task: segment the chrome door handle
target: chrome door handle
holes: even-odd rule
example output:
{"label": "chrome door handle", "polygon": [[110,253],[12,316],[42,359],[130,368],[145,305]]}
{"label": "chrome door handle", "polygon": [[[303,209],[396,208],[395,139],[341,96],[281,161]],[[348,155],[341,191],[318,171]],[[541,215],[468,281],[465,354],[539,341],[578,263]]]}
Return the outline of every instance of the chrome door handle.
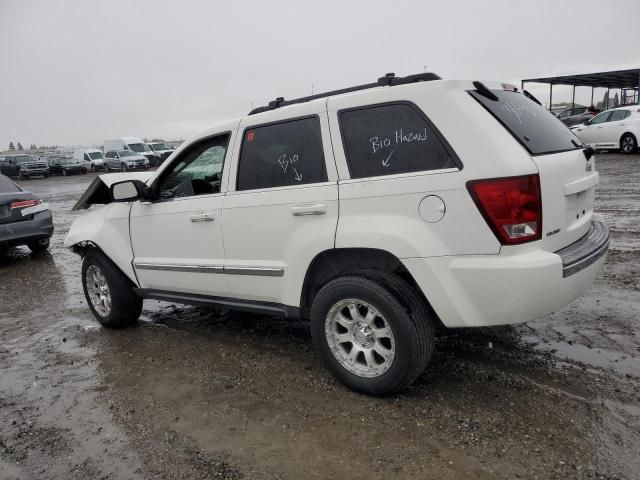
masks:
{"label": "chrome door handle", "polygon": [[316,215],[321,215],[326,213],[327,209],[326,204],[315,204],[311,205],[298,205],[291,207],[291,211],[293,216]]}
{"label": "chrome door handle", "polygon": [[189,216],[190,221],[193,222],[205,222],[214,221],[214,214],[211,212],[205,212],[203,213],[193,214]]}

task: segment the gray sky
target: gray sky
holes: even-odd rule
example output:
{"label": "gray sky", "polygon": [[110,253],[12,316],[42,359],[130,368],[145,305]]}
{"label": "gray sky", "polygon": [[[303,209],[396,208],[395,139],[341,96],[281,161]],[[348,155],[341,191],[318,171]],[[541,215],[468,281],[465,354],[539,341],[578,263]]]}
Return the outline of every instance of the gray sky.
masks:
{"label": "gray sky", "polygon": [[[529,77],[640,67],[640,0],[607,2],[586,0],[482,1],[319,1],[311,2],[300,0],[239,1],[23,0],[0,0],[0,150],[6,149],[10,141],[41,144],[100,144],[105,137],[126,135],[178,139],[219,121],[248,113],[252,101],[257,107],[278,96],[293,97],[309,94],[313,83],[316,92],[369,82],[390,71],[400,75],[422,72],[424,65],[444,78],[518,80]],[[589,102],[590,89],[578,89],[577,101]],[[543,87],[529,90],[545,99],[548,91]]]}

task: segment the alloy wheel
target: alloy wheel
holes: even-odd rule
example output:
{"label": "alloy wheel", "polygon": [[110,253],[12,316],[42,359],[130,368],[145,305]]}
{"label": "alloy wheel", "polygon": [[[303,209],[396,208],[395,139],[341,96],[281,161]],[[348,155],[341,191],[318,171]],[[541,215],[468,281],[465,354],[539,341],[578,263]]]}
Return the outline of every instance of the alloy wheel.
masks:
{"label": "alloy wheel", "polygon": [[632,152],[635,148],[635,143],[634,138],[629,135],[626,135],[622,140],[622,144],[621,148],[624,153],[632,153]]}
{"label": "alloy wheel", "polygon": [[364,301],[356,299],[345,299],[334,304],[327,314],[325,325],[325,333],[328,345],[334,357],[343,368],[360,377],[369,378],[377,377],[385,373],[392,365],[395,355],[395,344],[393,332],[384,316],[370,304]]}
{"label": "alloy wheel", "polygon": [[108,283],[104,275],[99,267],[95,265],[91,265],[86,269],[85,276],[85,280],[88,296],[91,303],[96,312],[102,317],[107,317],[111,311],[111,295]]}

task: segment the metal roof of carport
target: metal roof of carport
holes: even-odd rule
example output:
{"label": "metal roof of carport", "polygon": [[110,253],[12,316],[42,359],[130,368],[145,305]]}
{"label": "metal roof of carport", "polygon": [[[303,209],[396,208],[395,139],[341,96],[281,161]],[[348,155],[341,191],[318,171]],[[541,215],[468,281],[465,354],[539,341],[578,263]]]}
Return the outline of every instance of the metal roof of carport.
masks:
{"label": "metal roof of carport", "polygon": [[626,89],[637,88],[640,84],[640,68],[632,69],[582,74],[560,76],[524,79],[522,83],[534,82],[537,83],[545,83],[555,85],[566,85]]}

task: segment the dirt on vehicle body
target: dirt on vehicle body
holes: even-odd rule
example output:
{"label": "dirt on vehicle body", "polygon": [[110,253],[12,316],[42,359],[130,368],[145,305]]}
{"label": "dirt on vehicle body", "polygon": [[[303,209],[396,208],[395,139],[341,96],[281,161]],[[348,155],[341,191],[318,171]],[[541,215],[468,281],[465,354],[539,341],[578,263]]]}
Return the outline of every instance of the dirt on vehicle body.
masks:
{"label": "dirt on vehicle body", "polygon": [[307,323],[151,302],[145,305],[141,324],[125,331],[107,331],[94,321],[82,295],[77,257],[61,246],[72,219],[71,208],[93,175],[23,182],[30,190],[50,203],[56,225],[50,253],[31,256],[26,249],[15,249],[0,259],[3,276],[0,295],[0,478],[326,478],[635,479],[639,473],[640,423],[640,312],[638,271],[640,267],[640,199],[636,156],[599,155],[597,160],[601,178],[595,207],[612,229],[612,244],[605,269],[589,293],[559,312],[521,326],[477,331],[453,331],[436,341],[435,360],[410,390],[386,399],[371,398],[348,391],[326,374],[311,347]]}

